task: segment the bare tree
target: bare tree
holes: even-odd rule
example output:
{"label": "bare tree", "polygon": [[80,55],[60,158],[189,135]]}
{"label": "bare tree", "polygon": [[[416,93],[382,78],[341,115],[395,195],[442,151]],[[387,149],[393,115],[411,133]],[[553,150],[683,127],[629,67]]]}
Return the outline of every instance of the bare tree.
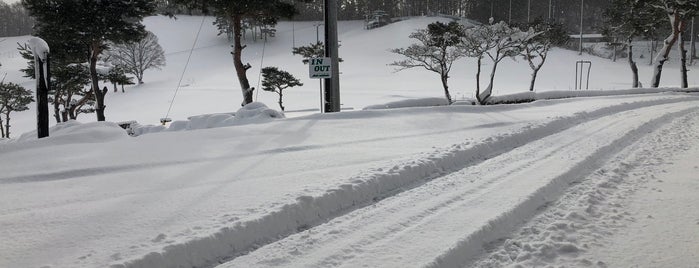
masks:
{"label": "bare tree", "polygon": [[400,48],[391,50],[391,52],[402,55],[408,59],[391,63],[392,66],[397,66],[399,71],[417,67],[422,67],[429,71],[434,72],[440,75],[441,80],[445,96],[449,104],[453,103],[448,84],[449,73],[454,62],[465,55],[460,46],[461,39],[464,35],[464,31],[463,26],[455,22],[451,22],[447,24],[436,22],[429,25],[427,29],[421,29],[409,35],[409,37],[420,42],[411,45],[407,48]]}
{"label": "bare tree", "polygon": [[139,84],[143,84],[143,77],[145,71],[152,68],[159,69],[165,65],[166,61],[163,49],[158,42],[158,38],[152,32],[148,32],[144,38],[138,41],[121,44],[113,44],[110,50],[109,57],[113,64],[117,66],[121,66],[125,69],[126,73],[133,74],[137,79]]}

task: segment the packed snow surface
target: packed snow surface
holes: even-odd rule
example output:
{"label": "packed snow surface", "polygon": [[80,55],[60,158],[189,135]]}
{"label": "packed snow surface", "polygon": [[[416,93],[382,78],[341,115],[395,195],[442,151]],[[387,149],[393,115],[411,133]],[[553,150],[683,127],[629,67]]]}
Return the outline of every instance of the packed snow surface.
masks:
{"label": "packed snow surface", "polygon": [[[31,130],[33,112],[18,113],[16,128],[28,132],[15,139],[0,141],[0,267],[334,267],[472,267],[590,265],[615,267],[633,263],[692,268],[696,250],[699,218],[692,208],[697,206],[695,165],[686,160],[699,158],[699,95],[677,89],[618,91],[551,92],[571,88],[574,52],[555,50],[541,76],[542,92],[520,94],[528,83],[528,68],[520,62],[504,64],[495,91],[501,102],[532,101],[524,104],[470,106],[473,66],[465,62],[455,68],[453,78],[462,105],[442,106],[438,77],[425,72],[409,71],[396,74],[386,64],[396,59],[385,49],[409,45],[408,34],[436,18],[417,18],[370,31],[363,30],[361,22],[342,22],[344,108],[358,110],[332,114],[310,114],[317,105],[317,88],[311,86],[288,92],[287,107],[300,112],[275,112],[276,97],[261,92],[257,102],[241,108],[239,94],[228,55],[230,48],[224,37],[215,37],[215,29],[205,28],[183,88],[175,98],[169,126],[154,125],[170,106],[176,82],[194,35],[173,33],[195,29],[209,18],[183,16],[176,21],[155,17],[146,20],[149,28],[158,34],[171,64],[161,72],[148,72],[145,85],[128,88],[127,94],[109,94],[107,118],[116,121],[137,120],[143,125],[134,127],[135,137],[130,136],[114,122],[91,122],[90,116],[51,127],[51,137],[38,140]],[[289,53],[294,31],[300,44],[315,41],[315,28],[309,23],[281,24],[277,38],[268,44],[252,43],[246,50],[247,60],[257,64],[266,45],[265,65],[285,65],[300,78],[307,68]],[[595,88],[623,89],[628,77],[619,76],[625,65],[600,61]],[[7,57],[2,68],[24,66],[16,58]],[[7,79],[33,84],[12,72]],[[690,84],[699,79],[692,74]]]}

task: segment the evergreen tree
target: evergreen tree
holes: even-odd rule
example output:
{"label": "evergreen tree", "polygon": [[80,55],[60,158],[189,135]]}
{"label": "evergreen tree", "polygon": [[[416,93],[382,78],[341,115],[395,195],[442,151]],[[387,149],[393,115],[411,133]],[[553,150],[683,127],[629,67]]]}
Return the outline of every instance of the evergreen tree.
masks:
{"label": "evergreen tree", "polygon": [[446,99],[450,105],[453,101],[449,91],[448,80],[453,63],[464,56],[464,54],[460,47],[462,37],[464,37],[464,29],[462,25],[456,22],[446,23],[436,22],[428,25],[427,29],[421,29],[409,35],[409,37],[418,41],[419,43],[413,44],[406,48],[400,48],[391,50],[391,52],[402,55],[408,59],[391,63],[392,66],[397,66],[399,71],[417,67],[422,67],[429,71],[439,74]]}
{"label": "evergreen tree", "polygon": [[493,63],[493,67],[490,73],[490,81],[487,88],[481,92],[476,92],[476,98],[480,104],[484,104],[493,93],[493,87],[495,80],[495,75],[499,63],[506,58],[513,58],[521,53],[521,46],[522,42],[532,37],[531,33],[521,32],[518,28],[512,27],[503,22],[493,24],[482,27],[482,38],[484,42],[488,42],[493,49],[486,51],[485,54]]}
{"label": "evergreen tree", "polygon": [[[55,119],[57,123],[64,122],[77,119],[77,116],[82,113],[93,113],[95,110],[95,99],[92,91],[89,87],[90,83],[90,74],[86,64],[66,62],[65,58],[59,57],[54,57],[50,68],[51,76],[49,96],[49,101],[53,106]],[[20,71],[24,72],[24,77],[35,78],[34,57],[30,48],[26,45],[18,44],[18,49],[21,56],[27,60],[28,66]]]}
{"label": "evergreen tree", "polygon": [[[292,50],[292,54],[302,56],[303,58],[302,62],[307,65],[311,58],[318,58],[325,57],[325,53],[324,46],[322,42],[318,42],[316,43],[312,43],[307,46],[295,47]],[[343,62],[343,58],[339,58],[338,61]]]}
{"label": "evergreen tree", "polygon": [[99,78],[96,68],[97,61],[106,48],[108,42],[117,43],[122,43],[141,39],[146,34],[145,27],[141,22],[144,17],[153,14],[156,6],[155,2],[148,0],[121,0],[105,1],[83,0],[64,1],[22,0],[24,6],[36,20],[35,34],[48,42],[53,54],[59,53],[62,58],[75,60],[81,58],[88,63],[91,81],[91,87],[96,103],[97,121],[105,121],[105,106],[104,101],[106,92],[101,90],[99,84]]}
{"label": "evergreen tree", "polygon": [[[247,75],[247,70],[252,67],[249,63],[245,64],[242,61],[242,52],[245,47],[242,42],[243,22],[247,19],[252,19],[267,25],[275,25],[281,17],[292,18],[297,12],[294,4],[287,1],[279,0],[238,0],[234,1],[226,0],[210,0],[205,2],[207,7],[212,8],[215,15],[219,18],[216,22],[221,28],[221,24],[225,24],[224,28],[232,27],[233,43],[233,62],[241,89],[243,97],[243,106],[249,103],[253,102],[253,94],[254,88],[251,88]],[[192,5],[199,1],[193,0],[176,0],[175,3]]]}
{"label": "evergreen tree", "polygon": [[562,29],[562,24],[545,22],[541,19],[535,19],[534,21],[524,26],[530,30],[526,33],[529,36],[522,41],[520,49],[522,57],[527,60],[529,66],[532,70],[530,86],[529,90],[533,92],[538,73],[545,63],[550,49],[555,46],[563,46],[569,41],[569,35]]}
{"label": "evergreen tree", "polygon": [[262,80],[263,91],[276,92],[279,97],[278,103],[282,111],[286,110],[283,104],[283,90],[287,88],[298,86],[304,86],[301,82],[292,75],[286,71],[280,70],[276,67],[266,67],[262,69],[263,82]]}
{"label": "evergreen tree", "polygon": [[[17,111],[23,111],[29,109],[28,105],[34,101],[32,94],[32,91],[26,89],[19,85],[12,83],[6,83],[2,82],[0,85],[0,112],[5,118],[0,117],[0,133],[2,138],[10,138],[10,113]],[[4,127],[2,124],[4,120]]]}

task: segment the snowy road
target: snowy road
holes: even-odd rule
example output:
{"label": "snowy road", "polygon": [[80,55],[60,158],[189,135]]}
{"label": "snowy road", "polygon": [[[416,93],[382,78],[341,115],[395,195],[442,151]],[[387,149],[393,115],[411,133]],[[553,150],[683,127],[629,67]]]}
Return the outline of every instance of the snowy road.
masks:
{"label": "snowy road", "polygon": [[354,112],[281,120],[269,123],[192,131],[155,133],[131,139],[115,126],[95,124],[77,125],[65,131],[71,135],[56,135],[44,140],[10,143],[0,146],[0,227],[0,267],[208,267],[233,259],[229,266],[353,266],[357,265],[384,266],[452,265],[464,263],[480,254],[481,244],[501,237],[535,214],[537,207],[565,193],[569,183],[590,174],[633,141],[675,119],[692,113],[699,101],[694,95],[674,93],[531,102],[531,104],[495,106],[461,106]]}
{"label": "snowy road", "polygon": [[[481,253],[482,244],[504,237],[520,224],[534,215],[543,206],[566,192],[571,184],[578,183],[627,147],[675,118],[689,114],[696,119],[698,109],[683,105],[669,104],[633,110],[593,120],[533,142],[473,166],[457,171],[350,213],[256,250],[219,267],[252,267],[269,266],[298,267],[455,267],[466,264]],[[556,250],[573,253],[581,251],[575,243],[564,243]]]}

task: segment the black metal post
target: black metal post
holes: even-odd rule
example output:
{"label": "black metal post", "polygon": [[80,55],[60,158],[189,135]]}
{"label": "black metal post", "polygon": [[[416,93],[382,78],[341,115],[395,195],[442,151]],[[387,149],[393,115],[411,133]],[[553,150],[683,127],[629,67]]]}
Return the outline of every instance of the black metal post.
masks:
{"label": "black metal post", "polygon": [[[40,55],[35,55],[35,63],[38,64],[38,71],[36,95],[37,103],[37,132],[38,138],[49,137],[49,120],[48,93],[50,85],[47,81],[50,81],[50,59],[48,53],[46,56],[46,62],[42,62]],[[44,64],[46,67],[46,74],[44,74]]]}
{"label": "black metal post", "polygon": [[331,71],[332,77],[325,80],[325,112],[340,112],[340,103],[339,76],[338,45],[337,22],[337,0],[325,0],[325,56],[331,58]]}

